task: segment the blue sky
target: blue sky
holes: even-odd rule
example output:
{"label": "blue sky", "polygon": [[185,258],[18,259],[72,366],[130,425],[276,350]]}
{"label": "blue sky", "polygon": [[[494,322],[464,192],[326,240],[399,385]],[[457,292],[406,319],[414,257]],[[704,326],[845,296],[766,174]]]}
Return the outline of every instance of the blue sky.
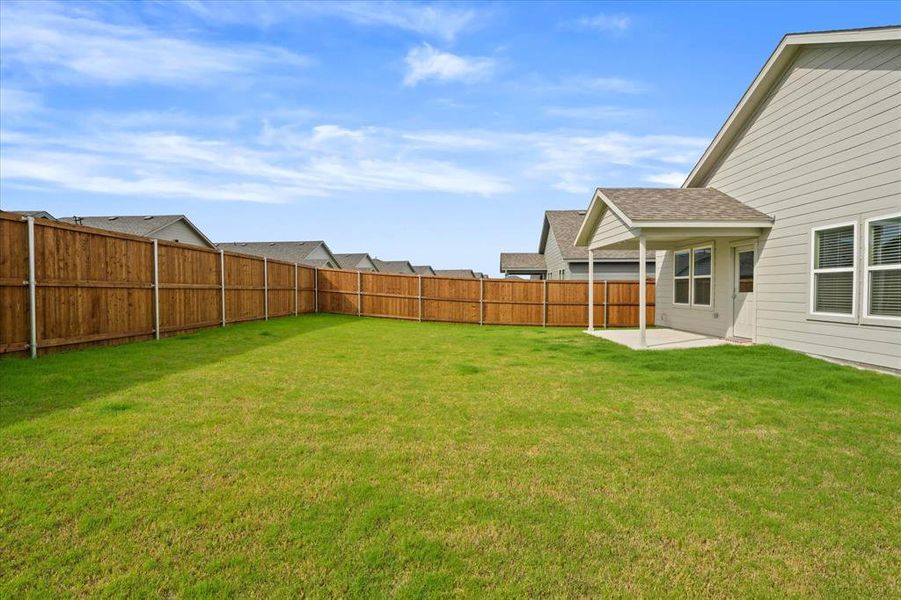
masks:
{"label": "blue sky", "polygon": [[5,209],[45,209],[56,215],[185,213],[215,241],[325,239],[336,253],[366,251],[385,259],[404,259],[441,268],[469,267],[496,275],[499,251],[535,251],[544,209],[586,207],[596,186],[678,186],[784,33],[901,23],[899,3],[769,3],[765,4],[571,3],[422,4],[406,3],[230,3],[199,1],[104,3],[0,3],[0,205]]}

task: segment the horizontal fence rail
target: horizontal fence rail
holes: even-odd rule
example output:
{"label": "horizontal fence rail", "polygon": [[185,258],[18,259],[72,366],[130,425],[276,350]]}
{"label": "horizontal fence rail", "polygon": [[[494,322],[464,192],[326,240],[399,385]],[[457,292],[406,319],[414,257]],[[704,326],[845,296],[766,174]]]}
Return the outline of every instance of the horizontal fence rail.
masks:
{"label": "horizontal fence rail", "polygon": [[[274,317],[320,312],[412,320],[497,325],[588,326],[588,287],[586,281],[550,281],[495,279],[465,279],[325,269],[160,240],[156,240],[9,213],[0,213],[0,354],[37,355],[61,349],[152,339],[205,328]],[[638,326],[638,281],[596,281],[594,292],[594,325],[610,327]],[[647,281],[647,320],[654,323],[654,281]]]}

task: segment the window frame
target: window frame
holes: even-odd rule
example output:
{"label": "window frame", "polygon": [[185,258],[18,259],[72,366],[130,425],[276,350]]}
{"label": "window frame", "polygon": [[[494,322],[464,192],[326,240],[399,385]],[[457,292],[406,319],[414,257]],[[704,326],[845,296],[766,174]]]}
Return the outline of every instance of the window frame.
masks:
{"label": "window frame", "polygon": [[[809,298],[808,309],[810,317],[834,320],[855,321],[858,315],[859,259],[860,246],[859,235],[859,225],[857,221],[848,221],[812,227],[810,231],[809,284],[808,294]],[[852,271],[852,286],[851,313],[840,313],[820,312],[816,311],[816,275],[822,273],[839,273]],[[818,232],[849,227],[852,227],[853,234],[852,267],[816,268],[816,236]]]}
{"label": "window frame", "polygon": [[[692,299],[692,284],[691,280],[692,272],[692,248],[675,250],[673,254],[673,306],[690,307]],[[680,280],[688,280],[688,301],[684,303],[676,301],[676,281]],[[676,255],[684,253],[688,255],[688,274],[683,276],[676,276]]]}
{"label": "window frame", "polygon": [[870,315],[870,272],[882,270],[901,270],[901,265],[884,265],[870,266],[870,226],[872,222],[901,217],[901,212],[894,212],[865,219],[863,224],[862,263],[863,290],[862,297],[862,318],[874,323],[901,325],[901,317],[882,315]]}
{"label": "window frame", "polygon": [[[713,279],[714,269],[714,244],[710,243],[705,245],[693,246],[691,249],[691,289],[690,294],[691,306],[700,308],[709,309],[713,308],[715,288]],[[699,276],[695,274],[695,253],[699,250],[704,250],[709,248],[710,254],[710,273],[707,275],[701,275]],[[696,303],[694,289],[696,279],[709,279],[710,283],[710,287],[709,304],[704,304]]]}
{"label": "window frame", "polygon": [[[673,250],[673,282],[672,303],[674,307],[689,308],[695,308],[705,310],[713,310],[715,303],[715,243],[712,241]],[[695,251],[708,249],[710,253],[710,275],[695,276]],[[700,304],[695,302],[694,283],[698,279],[710,279],[710,304]],[[685,276],[676,276],[676,254],[688,253],[689,259],[689,274]],[[688,303],[676,302],[676,284],[677,280],[688,280]]]}

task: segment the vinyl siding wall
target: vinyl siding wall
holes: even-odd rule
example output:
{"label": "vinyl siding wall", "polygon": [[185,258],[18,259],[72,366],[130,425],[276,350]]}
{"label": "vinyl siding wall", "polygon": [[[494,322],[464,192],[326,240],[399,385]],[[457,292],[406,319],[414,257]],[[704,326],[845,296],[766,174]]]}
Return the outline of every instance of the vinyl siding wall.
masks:
{"label": "vinyl siding wall", "polygon": [[[863,289],[858,290],[858,323],[841,323],[812,319],[808,313],[810,288],[811,228],[854,220],[860,225],[859,242],[864,219],[901,211],[901,43],[821,46],[804,49],[736,142],[704,182],[775,218],[774,229],[760,240],[756,279],[757,341],[824,356],[901,369],[901,328],[859,323]],[[674,315],[679,309],[661,308],[661,298],[672,298],[671,252],[667,252],[658,286],[658,323]],[[717,298],[731,297],[731,264],[726,264],[730,278],[716,281]],[[720,334],[725,330],[699,315],[694,330]],[[717,251],[716,274],[723,272],[723,252]],[[862,250],[858,251],[858,282],[862,285]]]}
{"label": "vinyl siding wall", "polygon": [[[638,280],[639,274],[639,262],[601,262],[595,261],[594,270],[595,281],[606,280],[612,281],[621,280]],[[568,264],[568,278],[575,280],[588,280],[588,262],[572,262]],[[649,277],[653,277],[655,270],[655,266],[654,262],[647,262],[647,272]]]}
{"label": "vinyl siding wall", "polygon": [[[566,269],[566,261],[564,260],[558,244],[554,235],[553,229],[549,229],[548,235],[545,247],[545,257],[547,272],[547,279],[561,279],[559,271]],[[565,272],[563,278],[567,278]]]}

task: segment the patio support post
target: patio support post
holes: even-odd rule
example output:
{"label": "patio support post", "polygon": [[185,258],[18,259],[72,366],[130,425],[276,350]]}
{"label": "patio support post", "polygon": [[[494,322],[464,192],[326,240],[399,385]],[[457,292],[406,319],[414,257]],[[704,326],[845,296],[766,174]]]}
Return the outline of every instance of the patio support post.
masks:
{"label": "patio support post", "polygon": [[33,217],[27,217],[28,272],[28,303],[29,350],[31,358],[37,358],[37,330],[36,307],[36,283],[35,250],[35,223]]}
{"label": "patio support post", "polygon": [[268,284],[268,260],[265,256],[263,259],[264,273],[264,320],[269,320],[269,307]]}
{"label": "patio support post", "polygon": [[225,328],[226,322],[226,298],[225,275],[225,267],[224,250],[220,249],[219,253],[220,255],[220,278],[221,300],[221,326]]}
{"label": "patio support post", "polygon": [[646,238],[642,233],[639,237],[639,313],[639,348],[646,348],[646,304],[647,286],[646,282],[647,276],[646,253]]}
{"label": "patio support post", "polygon": [[590,248],[588,251],[588,332],[594,332],[594,251]]}
{"label": "patio support post", "polygon": [[157,238],[152,240],[153,254],[153,318],[154,338],[158,340],[160,336],[159,295],[159,263],[158,242]]}

